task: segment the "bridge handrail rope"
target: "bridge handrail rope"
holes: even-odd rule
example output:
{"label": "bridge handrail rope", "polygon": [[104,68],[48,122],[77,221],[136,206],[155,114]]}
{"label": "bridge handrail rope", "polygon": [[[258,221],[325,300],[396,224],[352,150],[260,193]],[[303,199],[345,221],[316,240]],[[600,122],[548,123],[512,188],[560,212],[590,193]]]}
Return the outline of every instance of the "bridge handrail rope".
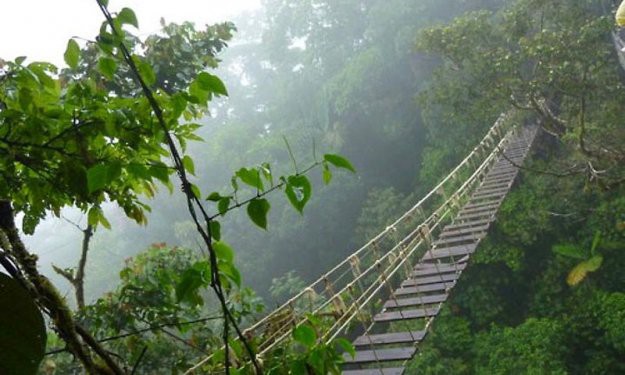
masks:
{"label": "bridge handrail rope", "polygon": [[[453,195],[442,204],[437,211],[430,216],[426,222],[439,218],[431,227],[432,231],[438,228],[452,212],[450,205],[453,201],[455,196],[466,196],[472,190],[468,187],[475,183],[492,164],[497,160],[498,150],[502,150],[506,142],[510,139],[512,132],[509,132],[499,143],[495,149],[478,168]],[[423,238],[417,238],[417,243],[411,246],[410,252],[404,257],[399,258],[399,263],[387,274],[383,273],[379,277],[380,281],[383,276],[390,280],[401,268],[404,264],[408,263],[412,255],[416,253],[425,242]],[[324,337],[326,337],[325,341],[328,342],[334,339],[343,331],[348,328],[348,324],[354,319],[358,312],[350,317],[336,330],[333,326]],[[378,286],[364,301],[359,302],[366,294],[364,292],[358,300],[358,305],[364,306],[371,302],[376,295],[383,289],[384,283],[380,282]],[[445,211],[442,215],[438,211]],[[332,335],[328,334],[334,331]]]}
{"label": "bridge handrail rope", "polygon": [[[273,311],[279,311],[290,303],[300,298],[305,294],[306,290],[321,284],[324,280],[344,266],[349,263],[349,258],[355,255],[359,256],[390,232],[394,228],[415,212],[427,201],[435,195],[437,191],[455,176],[461,168],[467,165],[473,157],[479,153],[480,148],[487,144],[488,140],[492,139],[503,126],[506,122],[505,119],[510,115],[506,114],[502,114],[481,141],[478,146],[474,148],[468,156],[437,185],[424,197],[398,219],[356,251],[336,266],[324,274],[302,291],[297,294]],[[269,319],[271,315],[270,313],[247,330],[252,330],[261,325]]]}
{"label": "bridge handrail rope", "polygon": [[[325,340],[330,341],[345,330],[368,304],[384,289],[384,285],[398,273],[426,244],[429,249],[431,232],[436,231],[440,226],[469,194],[495,160],[504,145],[508,142],[515,127],[509,119],[511,113],[505,113],[500,116],[481,141],[447,176],[417,203],[392,224],[348,257],[262,319],[245,330],[246,334],[260,339],[257,349],[259,355],[263,355],[290,336],[291,328],[306,322],[308,314],[332,315],[335,321],[321,337]],[[353,288],[362,288],[357,299],[350,301],[349,306],[345,304],[343,297],[349,295]],[[455,187],[465,167],[472,172],[460,187]],[[185,373],[191,373],[209,361],[212,355],[202,360]],[[352,266],[353,259],[358,259],[360,272],[354,272]],[[416,225],[414,221],[417,215],[421,216],[422,221]],[[351,280],[344,281],[345,276],[352,274]],[[437,204],[438,199],[442,196],[443,203]],[[447,195],[452,189],[456,189],[453,194]],[[433,206],[428,211],[428,203]],[[431,213],[426,218],[426,212]],[[385,246],[385,242],[391,243]]]}

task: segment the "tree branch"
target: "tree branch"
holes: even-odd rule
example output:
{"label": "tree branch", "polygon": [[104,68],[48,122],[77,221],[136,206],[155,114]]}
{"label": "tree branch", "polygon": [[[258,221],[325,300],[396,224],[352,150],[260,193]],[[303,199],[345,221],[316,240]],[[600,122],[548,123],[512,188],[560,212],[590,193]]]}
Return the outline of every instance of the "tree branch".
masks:
{"label": "tree branch", "polygon": [[[188,211],[208,250],[211,267],[211,287],[214,291],[220,303],[224,316],[224,335],[226,374],[229,374],[229,320],[245,348],[258,374],[262,374],[262,370],[258,364],[254,352],[228,308],[219,273],[219,268],[216,255],[213,246],[210,225],[211,220],[200,200],[192,191],[180,154],[167,126],[162,109],[150,88],[142,77],[128,49],[122,39],[119,43],[118,47],[124,60],[131,70],[134,77],[141,88],[144,95],[148,101],[160,126],[164,133],[166,143],[168,147],[178,175],[182,183],[182,190],[186,198]],[[112,32],[117,38],[121,39],[112,16],[107,7],[99,0],[95,0],[110,27]],[[199,221],[196,211],[196,207],[200,212],[204,221],[204,225]]]}

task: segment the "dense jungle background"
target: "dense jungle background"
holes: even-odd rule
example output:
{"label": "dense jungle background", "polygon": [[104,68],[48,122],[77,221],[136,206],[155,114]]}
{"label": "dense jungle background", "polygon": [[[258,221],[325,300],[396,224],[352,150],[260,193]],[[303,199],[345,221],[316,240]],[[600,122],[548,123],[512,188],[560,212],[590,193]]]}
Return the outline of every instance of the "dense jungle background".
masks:
{"label": "dense jungle background", "polygon": [[[611,32],[615,29],[612,2],[595,0],[265,0],[259,10],[245,13],[227,23],[206,27],[163,23],[163,31],[144,40],[145,60],[156,65],[156,83],[173,90],[199,67],[222,79],[228,96],[216,92],[186,149],[194,161],[192,182],[205,192],[233,190],[232,175],[242,167],[268,162],[275,176],[307,167],[325,153],[344,155],[357,172],[337,168],[331,180],[319,170],[310,171],[313,191],[302,215],[279,193],[266,197],[272,206],[265,221],[250,221],[246,209],[234,210],[221,218],[221,233],[233,250],[242,286],[231,293],[229,304],[242,327],[299,291],[385,227],[423,196],[474,147],[502,112],[516,110],[518,121],[541,125],[538,140],[515,188],[504,202],[494,229],[482,244],[406,373],[425,374],[625,374],[625,124],[623,114],[625,71],[614,48]],[[18,216],[27,246],[37,255],[39,268],[59,289],[84,327],[99,338],[135,333],[106,342],[106,347],[131,364],[142,359],[135,373],[180,373],[220,345],[221,322],[213,317],[219,302],[203,290],[181,291],[181,276],[202,258],[202,241],[187,213],[185,199],[176,183],[167,182],[141,200],[152,208],[138,217],[110,202],[101,202],[101,218],[93,219],[83,206],[69,204],[55,215],[46,207],[35,213],[31,203]],[[45,357],[38,371],[47,374],[82,373],[81,363],[65,351],[64,341],[49,329],[46,351],[60,350]],[[81,63],[58,73],[70,81],[96,67],[102,75],[108,76],[93,47],[81,44]],[[10,87],[4,85],[0,105],[0,138],[9,139]],[[77,301],[76,280],[85,237],[90,242],[84,268],[84,302]],[[157,328],[152,323],[173,320],[190,323]],[[212,212],[221,212],[219,197],[207,203]],[[123,83],[106,87],[111,92],[128,93]],[[14,201],[16,193],[0,189],[2,199]],[[0,79],[17,68],[3,64]],[[13,161],[1,156],[5,172]]]}

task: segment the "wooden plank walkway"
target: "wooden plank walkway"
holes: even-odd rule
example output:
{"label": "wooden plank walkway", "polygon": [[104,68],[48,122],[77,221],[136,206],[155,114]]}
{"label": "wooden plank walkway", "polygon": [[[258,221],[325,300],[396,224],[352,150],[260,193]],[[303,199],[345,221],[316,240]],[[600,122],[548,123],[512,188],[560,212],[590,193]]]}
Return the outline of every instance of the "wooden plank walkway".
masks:
{"label": "wooden plank walkway", "polygon": [[[425,339],[429,327],[466,268],[471,254],[476,250],[481,239],[485,237],[503,200],[510,189],[518,173],[517,165],[522,164],[530,148],[537,131],[537,128],[524,128],[517,133],[516,138],[511,141],[503,155],[494,163],[468,201],[458,213],[454,221],[442,229],[430,248],[417,263],[407,279],[400,283],[383,305],[382,310],[373,316],[374,325],[352,342],[357,350],[354,358],[345,353],[343,375],[403,375],[405,363],[415,355],[418,343]],[[397,332],[402,323],[406,325],[403,331]],[[418,326],[426,327],[426,330],[413,330]]]}

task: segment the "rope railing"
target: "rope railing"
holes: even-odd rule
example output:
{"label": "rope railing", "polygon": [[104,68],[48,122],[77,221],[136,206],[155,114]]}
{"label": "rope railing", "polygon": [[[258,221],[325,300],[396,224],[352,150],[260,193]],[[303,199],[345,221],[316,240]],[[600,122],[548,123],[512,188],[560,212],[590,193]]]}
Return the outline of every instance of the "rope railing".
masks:
{"label": "rope railing", "polygon": [[[323,340],[330,341],[348,329],[370,304],[382,298],[385,285],[403,269],[408,270],[417,258],[429,248],[432,236],[445,222],[451,221],[453,214],[476,187],[510,138],[514,128],[509,120],[510,114],[502,114],[480,142],[442,181],[398,219],[352,254],[272,312],[244,331],[244,335],[256,338],[254,343],[259,356],[266,354],[289,338],[292,328],[306,322],[310,314],[327,323],[321,335]],[[211,361],[210,355],[188,370],[186,374],[192,373]]]}
{"label": "rope railing", "polygon": [[[497,147],[460,188],[437,209],[424,223],[435,222],[430,226],[430,231],[434,232],[445,224],[448,218],[452,218],[454,211],[450,208],[455,198],[462,199],[467,198],[481,178],[497,159],[499,152],[510,138],[513,132],[509,132],[499,143]],[[429,250],[430,246],[423,237],[412,238],[413,231],[410,236],[406,237],[402,242],[410,238],[411,242],[409,246],[410,250],[404,257],[398,257],[396,265],[390,270],[391,266],[387,267],[388,272],[382,272],[376,281],[379,285],[370,293],[363,293],[356,301],[358,305],[364,306],[371,302],[383,289],[385,285],[382,278],[391,278],[401,270],[403,266],[407,264],[412,267],[413,263],[411,259],[423,256],[425,251]],[[330,341],[335,338],[348,327],[348,324],[356,317],[352,314],[341,326],[333,325],[325,335],[326,341]],[[377,285],[374,282],[372,286]],[[414,231],[418,232],[419,228]]]}

